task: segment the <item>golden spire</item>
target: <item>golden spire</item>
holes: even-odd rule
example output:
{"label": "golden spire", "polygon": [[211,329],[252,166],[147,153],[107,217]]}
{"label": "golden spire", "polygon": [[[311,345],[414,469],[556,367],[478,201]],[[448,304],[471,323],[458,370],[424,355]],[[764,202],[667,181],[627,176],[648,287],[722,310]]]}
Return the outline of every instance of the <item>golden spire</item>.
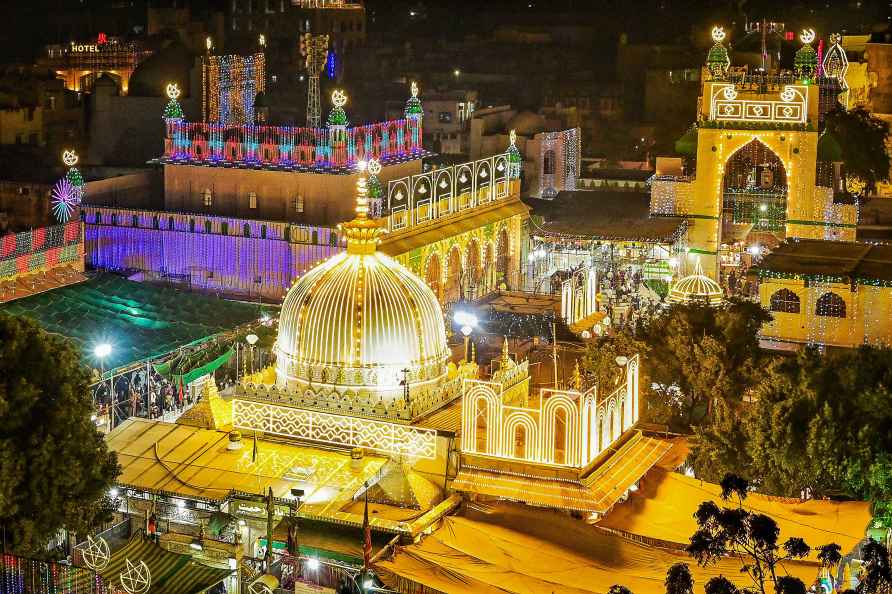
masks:
{"label": "golden spire", "polygon": [[582,381],[580,368],[578,359],[576,359],[572,378],[574,390],[581,391],[582,387]]}
{"label": "golden spire", "polygon": [[501,365],[503,369],[508,367],[510,361],[509,354],[509,350],[507,337],[505,335],[502,349],[501,360]]}
{"label": "golden spire", "polygon": [[347,254],[368,255],[375,253],[381,235],[385,232],[383,220],[377,221],[368,218],[368,194],[366,174],[367,166],[366,161],[361,161],[356,165],[359,172],[356,184],[356,217],[351,221],[339,224],[339,228],[344,232],[347,240]]}
{"label": "golden spire", "polygon": [[476,362],[476,345],[472,341],[471,346],[471,362]]}

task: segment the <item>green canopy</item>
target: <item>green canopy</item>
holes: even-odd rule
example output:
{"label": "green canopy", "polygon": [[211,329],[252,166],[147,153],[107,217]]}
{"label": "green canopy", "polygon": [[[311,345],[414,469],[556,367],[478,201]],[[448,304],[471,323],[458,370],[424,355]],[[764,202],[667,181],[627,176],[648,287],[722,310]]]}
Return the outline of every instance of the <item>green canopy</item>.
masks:
{"label": "green canopy", "polygon": [[830,130],[825,128],[819,138],[817,148],[819,161],[839,162],[843,161],[842,149],[835,135]]}
{"label": "green canopy", "polygon": [[186,385],[205,375],[210,374],[230,360],[235,352],[232,348],[228,348],[224,353],[208,361],[208,357],[216,353],[211,349],[206,349],[188,357],[180,357],[158,365],[154,365],[156,372],[169,379],[177,386],[181,381]]}
{"label": "green canopy", "polygon": [[130,281],[112,274],[99,274],[84,282],[56,289],[0,305],[0,312],[29,317],[40,323],[47,331],[67,337],[81,348],[85,363],[96,368],[100,363],[92,356],[95,344],[106,342],[112,346],[112,353],[103,361],[107,370],[151,358],[156,358],[188,345],[258,319],[261,313],[260,305],[230,301],[158,286]]}

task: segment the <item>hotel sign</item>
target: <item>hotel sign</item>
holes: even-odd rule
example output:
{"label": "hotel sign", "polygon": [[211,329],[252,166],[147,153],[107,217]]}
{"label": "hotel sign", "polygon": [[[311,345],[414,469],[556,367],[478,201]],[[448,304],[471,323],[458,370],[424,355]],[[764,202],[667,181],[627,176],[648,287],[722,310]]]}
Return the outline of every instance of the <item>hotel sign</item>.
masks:
{"label": "hotel sign", "polygon": [[99,44],[78,44],[74,42],[71,42],[69,51],[72,53],[100,53]]}

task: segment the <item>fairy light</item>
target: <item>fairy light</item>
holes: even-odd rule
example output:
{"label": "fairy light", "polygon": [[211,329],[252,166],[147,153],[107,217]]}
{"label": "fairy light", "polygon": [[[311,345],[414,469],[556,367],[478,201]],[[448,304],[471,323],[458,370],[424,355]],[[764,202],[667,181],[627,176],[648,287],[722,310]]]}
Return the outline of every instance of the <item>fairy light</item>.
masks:
{"label": "fairy light", "polygon": [[265,56],[262,51],[251,55],[243,56],[237,55],[207,56],[203,58],[203,79],[205,106],[203,118],[206,122],[219,123],[226,125],[252,125],[254,121],[254,102],[257,95],[266,90]]}
{"label": "fairy light", "polygon": [[[624,371],[624,383],[606,397],[598,399],[596,385],[584,393],[545,389],[540,392],[536,408],[513,405],[508,395],[512,387],[496,382],[465,380],[462,392],[462,452],[492,457],[557,466],[580,468],[585,466],[611,445],[639,419],[639,356],[635,355],[627,360]],[[478,435],[478,424],[482,421],[486,432]],[[563,443],[557,444],[561,424],[563,435]]]}

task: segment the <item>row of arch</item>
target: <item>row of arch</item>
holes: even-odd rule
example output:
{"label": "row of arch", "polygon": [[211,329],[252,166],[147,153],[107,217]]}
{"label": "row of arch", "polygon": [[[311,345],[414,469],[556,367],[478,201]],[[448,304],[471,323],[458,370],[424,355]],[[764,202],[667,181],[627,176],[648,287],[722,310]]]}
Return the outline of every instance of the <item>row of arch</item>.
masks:
{"label": "row of arch", "polygon": [[[815,316],[845,318],[847,314],[845,301],[839,294],[829,291],[824,293],[815,301]],[[792,291],[786,288],[782,288],[772,294],[770,298],[770,311],[782,313],[791,313],[798,314],[801,310],[801,301],[799,296]]]}
{"label": "row of arch", "polygon": [[451,246],[445,256],[437,251],[431,252],[424,265],[423,277],[441,303],[450,303],[463,299],[472,299],[483,295],[494,289],[509,276],[510,266],[510,242],[507,229],[503,227],[497,234],[495,242],[491,241],[482,242],[476,238],[470,240],[463,250],[457,243]]}
{"label": "row of arch", "polygon": [[497,384],[485,382],[468,382],[465,386],[463,406],[462,448],[464,452],[543,463],[578,467],[585,466],[613,443],[638,420],[638,360],[634,357],[627,366],[625,384],[607,398],[599,401],[595,388],[586,393],[554,392],[541,395],[544,402],[538,410],[504,405],[501,394],[496,391]]}

